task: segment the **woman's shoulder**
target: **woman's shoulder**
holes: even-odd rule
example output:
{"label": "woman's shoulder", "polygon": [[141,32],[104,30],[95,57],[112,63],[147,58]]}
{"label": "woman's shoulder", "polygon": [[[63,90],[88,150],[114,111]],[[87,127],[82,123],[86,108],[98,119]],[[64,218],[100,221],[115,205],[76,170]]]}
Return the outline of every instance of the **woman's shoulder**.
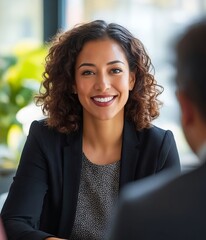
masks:
{"label": "woman's shoulder", "polygon": [[151,125],[151,127],[143,129],[140,134],[142,138],[148,142],[152,141],[151,142],[155,145],[156,144],[161,144],[161,143],[166,141],[167,142],[174,142],[174,136],[172,131],[168,129],[164,129],[154,125]]}
{"label": "woman's shoulder", "polygon": [[35,120],[31,123],[29,131],[29,135],[34,135],[35,137],[49,139],[57,141],[57,139],[61,139],[63,140],[67,139],[68,141],[72,141],[77,134],[78,136],[81,131],[76,130],[78,131],[74,132],[68,133],[63,133],[59,131],[55,128],[54,127],[50,127],[47,123],[47,119],[43,119],[39,120]]}
{"label": "woman's shoulder", "polygon": [[29,131],[29,135],[32,135],[39,138],[43,138],[50,139],[54,138],[55,139],[60,138],[64,138],[68,135],[67,134],[59,132],[56,128],[53,128],[48,125],[46,119],[43,119],[39,120],[35,120],[31,123]]}
{"label": "woman's shoulder", "polygon": [[153,135],[158,137],[158,136],[160,137],[166,135],[173,135],[172,131],[168,129],[164,129],[159,127],[155,125],[151,125],[151,127],[147,128],[144,129],[144,131],[145,133]]}
{"label": "woman's shoulder", "polygon": [[[150,127],[141,129],[142,130],[136,130],[137,133],[148,134],[163,135],[167,133],[172,134],[172,131],[168,129],[164,129],[160,127],[156,126],[158,125],[151,124]],[[130,131],[134,131],[134,129],[138,129],[134,126],[136,125],[131,121],[127,119],[125,121],[125,128]]]}
{"label": "woman's shoulder", "polygon": [[155,138],[158,142],[160,139],[160,141],[165,138],[168,138],[173,139],[174,137],[174,136],[171,130],[167,129],[164,129],[152,124],[149,128],[144,128],[140,130],[137,130],[135,127],[134,123],[131,123],[133,122],[127,120],[126,122],[125,120],[125,133],[126,131],[127,135],[132,136],[135,132],[136,134],[134,135],[136,135],[138,139],[144,138],[153,139],[153,142]]}
{"label": "woman's shoulder", "polygon": [[47,121],[46,119],[42,119],[40,120],[35,120],[31,123],[30,128],[30,132],[35,132],[33,131],[37,132],[35,131],[39,132],[43,131],[44,132],[57,132],[57,130],[55,130],[55,129],[48,126]]}
{"label": "woman's shoulder", "polygon": [[67,145],[68,139],[67,134],[59,132],[58,130],[49,126],[48,125],[46,119],[41,119],[43,120],[35,120],[31,123],[29,131],[27,140],[30,142],[32,142],[39,143],[43,148],[53,150],[51,149],[55,149],[55,146],[63,146]]}

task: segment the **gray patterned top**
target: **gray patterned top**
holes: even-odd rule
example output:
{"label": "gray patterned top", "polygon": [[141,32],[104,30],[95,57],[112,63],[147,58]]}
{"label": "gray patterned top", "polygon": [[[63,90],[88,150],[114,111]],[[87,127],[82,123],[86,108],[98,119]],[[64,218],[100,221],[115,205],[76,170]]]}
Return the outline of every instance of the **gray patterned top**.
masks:
{"label": "gray patterned top", "polygon": [[107,226],[110,219],[113,208],[118,195],[119,187],[119,183],[120,161],[112,164],[104,165],[98,165],[94,164],[87,159],[83,153],[83,158],[79,192],[75,220],[71,235],[68,240],[99,240],[104,239]]}

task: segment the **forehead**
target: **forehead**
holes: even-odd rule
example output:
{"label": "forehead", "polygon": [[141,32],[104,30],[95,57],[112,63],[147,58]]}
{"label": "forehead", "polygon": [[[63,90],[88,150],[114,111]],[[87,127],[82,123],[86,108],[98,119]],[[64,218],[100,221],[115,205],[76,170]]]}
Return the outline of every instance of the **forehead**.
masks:
{"label": "forehead", "polygon": [[122,48],[119,43],[114,40],[110,39],[103,39],[99,40],[93,40],[86,43],[84,45],[77,58],[77,63],[80,61],[105,61],[109,61],[120,60],[126,62],[127,62],[126,56],[123,49]]}

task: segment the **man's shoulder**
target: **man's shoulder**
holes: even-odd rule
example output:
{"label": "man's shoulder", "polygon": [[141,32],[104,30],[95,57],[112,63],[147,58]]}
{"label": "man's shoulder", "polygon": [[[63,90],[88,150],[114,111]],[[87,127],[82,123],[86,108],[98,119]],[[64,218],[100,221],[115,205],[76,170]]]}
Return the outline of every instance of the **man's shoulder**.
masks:
{"label": "man's shoulder", "polygon": [[177,179],[177,172],[172,169],[170,170],[166,170],[155,175],[149,176],[140,180],[130,183],[123,188],[120,194],[120,200],[124,202],[135,202],[139,201],[140,202],[147,197],[156,193],[157,191],[161,191],[175,180]]}
{"label": "man's shoulder", "polygon": [[185,197],[190,195],[194,191],[198,189],[198,187],[201,192],[201,186],[206,179],[206,166],[201,166],[192,170],[180,175],[176,171],[170,170],[166,170],[155,175],[147,177],[127,185],[122,191],[120,195],[120,201],[124,204],[137,206],[142,207],[142,205],[155,203],[155,201],[159,202],[166,201],[172,202],[176,199],[180,199],[181,197]]}

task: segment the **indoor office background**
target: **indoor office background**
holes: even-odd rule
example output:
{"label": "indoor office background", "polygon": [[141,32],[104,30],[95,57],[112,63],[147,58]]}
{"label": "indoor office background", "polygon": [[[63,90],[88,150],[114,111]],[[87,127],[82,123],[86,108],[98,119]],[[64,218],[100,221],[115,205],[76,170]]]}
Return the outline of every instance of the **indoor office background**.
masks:
{"label": "indoor office background", "polygon": [[33,1],[29,0],[0,0],[0,168],[7,169],[17,166],[19,158],[31,121],[42,118],[41,110],[35,106],[32,100],[33,93],[38,92],[41,79],[41,74],[43,70],[44,58],[47,52],[46,45],[57,31],[66,30],[78,23],[85,22],[96,19],[103,19],[109,22],[116,22],[126,27],[143,42],[152,60],[155,70],[155,76],[158,82],[164,86],[164,92],[160,98],[164,104],[161,110],[160,117],[153,123],[164,129],[171,129],[174,134],[181,159],[182,167],[186,169],[197,163],[196,157],[191,152],[184,138],[180,124],[180,120],[179,108],[175,95],[175,88],[173,82],[175,74],[174,62],[175,58],[173,50],[174,44],[176,39],[190,23],[206,13],[206,0],[104,0],[37,0]]}

